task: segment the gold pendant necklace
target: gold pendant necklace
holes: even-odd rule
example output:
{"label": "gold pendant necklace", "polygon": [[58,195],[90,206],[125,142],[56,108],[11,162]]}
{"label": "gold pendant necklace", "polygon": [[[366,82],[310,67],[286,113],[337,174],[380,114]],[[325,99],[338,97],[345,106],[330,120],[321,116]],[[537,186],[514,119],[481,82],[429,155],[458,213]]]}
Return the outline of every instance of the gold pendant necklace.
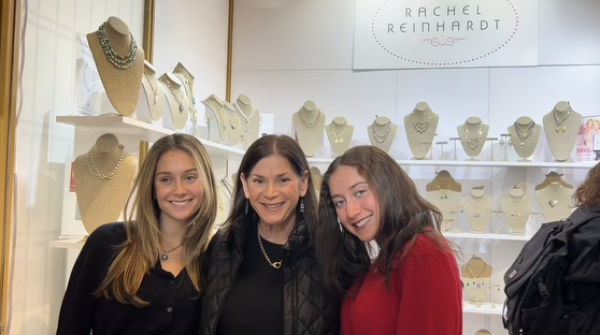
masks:
{"label": "gold pendant necklace", "polygon": [[169,257],[169,253],[170,253],[176,250],[184,245],[183,243],[178,246],[171,248],[167,250],[164,249],[162,250],[163,252],[160,257],[161,261],[164,262],[168,261]]}
{"label": "gold pendant necklace", "polygon": [[343,136],[346,131],[348,128],[349,127],[348,124],[345,124],[343,130],[340,132],[337,131],[334,124],[332,122],[331,127],[330,127],[334,135],[334,143],[338,144],[342,144],[344,141]]}
{"label": "gold pendant necklace", "polygon": [[175,100],[179,105],[179,111],[182,112],[184,111],[183,98],[182,96],[181,98],[177,96],[174,89],[172,85],[170,84],[168,79],[166,79],[162,81],[166,84]]}
{"label": "gold pendant necklace", "polygon": [[531,125],[528,126],[526,130],[523,131],[518,125],[517,122],[514,122],[514,128],[518,138],[519,138],[520,142],[520,146],[524,146],[527,139],[532,135],[533,129],[535,127],[535,123],[532,119]]}
{"label": "gold pendant necklace", "polygon": [[553,113],[555,121],[556,127],[556,133],[562,133],[566,132],[566,128],[567,129],[565,125],[562,125],[570,116],[572,112],[572,110],[570,107],[566,115],[561,121],[557,114],[556,109]]}
{"label": "gold pendant necklace", "polygon": [[483,133],[483,123],[481,123],[475,137],[471,138],[469,135],[469,131],[467,127],[469,126],[465,125],[464,130],[467,141],[467,146],[472,150],[474,150],[480,145],[481,141],[481,137]]}
{"label": "gold pendant necklace", "polygon": [[269,264],[271,266],[276,269],[280,269],[282,265],[282,261],[272,262],[263,246],[259,228],[257,225],[257,230],[258,240],[259,246],[265,258]]}
{"label": "gold pendant necklace", "polygon": [[413,126],[416,131],[421,134],[426,133],[430,126],[430,124],[431,116],[428,117],[426,121],[419,121],[414,114],[411,114],[413,123]]}
{"label": "gold pendant necklace", "polygon": [[470,262],[467,262],[466,267],[468,272],[472,279],[473,278],[479,278],[484,274],[487,267],[487,262],[486,264],[484,260],[484,264],[481,270],[477,276],[475,276],[474,271],[475,270],[476,271],[481,268],[479,267],[473,267]]}

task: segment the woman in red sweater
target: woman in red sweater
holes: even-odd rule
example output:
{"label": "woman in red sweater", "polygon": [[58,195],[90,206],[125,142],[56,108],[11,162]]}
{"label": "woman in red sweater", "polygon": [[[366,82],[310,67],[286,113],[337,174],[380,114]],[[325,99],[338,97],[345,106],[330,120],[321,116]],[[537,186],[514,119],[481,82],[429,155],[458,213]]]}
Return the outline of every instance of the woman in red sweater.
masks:
{"label": "woman in red sweater", "polygon": [[325,275],[324,282],[331,292],[343,300],[341,312],[341,335],[376,335],[395,334],[418,335],[462,335],[462,288],[454,250],[439,232],[441,217],[439,210],[419,195],[413,181],[387,153],[373,146],[359,146],[350,149],[332,162],[324,176],[320,197],[319,213],[320,220],[316,231],[315,246]]}

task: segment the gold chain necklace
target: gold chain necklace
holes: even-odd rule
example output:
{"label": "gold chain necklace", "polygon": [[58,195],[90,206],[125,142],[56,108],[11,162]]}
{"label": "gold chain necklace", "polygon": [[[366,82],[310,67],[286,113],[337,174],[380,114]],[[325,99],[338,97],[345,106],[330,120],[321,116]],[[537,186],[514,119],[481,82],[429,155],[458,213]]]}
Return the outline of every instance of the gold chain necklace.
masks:
{"label": "gold chain necklace", "polygon": [[257,230],[258,240],[259,246],[265,258],[272,267],[276,269],[280,269],[282,265],[282,261],[272,262],[263,246],[259,228],[257,225]]}
{"label": "gold chain necklace", "polygon": [[177,69],[173,71],[175,72],[173,73],[181,75],[184,79],[185,80],[183,80],[186,86],[186,91],[188,95],[191,99],[192,104],[194,105],[196,104],[196,100],[193,93],[192,86],[190,83],[190,81],[187,74],[180,70]]}
{"label": "gold chain necklace", "polygon": [[158,96],[158,86],[155,87],[152,83],[152,82],[146,73],[144,71],[144,76],[146,77],[147,81],[151,87],[153,91],[154,95],[154,100],[153,104],[156,105],[158,102],[159,101]]}
{"label": "gold chain necklace", "polygon": [[555,120],[556,128],[556,133],[558,133],[562,132],[562,133],[566,132],[566,126],[564,125],[562,125],[570,116],[572,112],[572,110],[570,107],[569,109],[566,116],[561,120],[559,118],[557,114],[556,110],[554,110],[553,115]]}
{"label": "gold chain necklace", "polygon": [[513,208],[512,209],[511,217],[515,217],[520,218],[521,216],[520,210],[517,210],[521,208],[521,207],[519,203],[522,201],[522,196],[517,197],[512,195],[509,192],[508,196]]}
{"label": "gold chain necklace", "polygon": [[467,262],[466,266],[468,272],[472,279],[473,278],[479,278],[484,274],[487,267],[487,263],[484,262],[483,268],[482,269],[480,273],[476,276],[474,275],[473,270],[477,270],[477,268],[475,268],[469,263],[471,262]]}
{"label": "gold chain necklace", "polygon": [[300,120],[303,126],[306,130],[313,130],[318,124],[321,116],[321,112],[319,110],[317,116],[317,117],[315,121],[311,122],[306,121],[302,115],[302,111],[299,111],[298,114]]}
{"label": "gold chain necklace", "polygon": [[338,133],[338,132],[336,129],[334,124],[331,124],[331,129],[334,135],[335,138],[333,143],[340,144],[344,142],[343,136],[347,129],[348,129],[349,125],[346,123],[342,131]]}
{"label": "gold chain necklace", "polygon": [[372,128],[372,132],[373,138],[377,143],[384,143],[388,137],[390,133],[391,129],[391,122],[388,122],[386,127],[385,134],[382,135],[377,132],[376,125],[374,122],[371,127]]}
{"label": "gold chain necklace", "polygon": [[168,254],[176,250],[184,245],[183,243],[178,246],[171,248],[167,250],[166,251],[163,247],[163,252],[160,257],[161,261],[164,262],[168,261],[169,257],[169,255]]}
{"label": "gold chain necklace", "polygon": [[519,138],[520,142],[520,146],[524,146],[525,145],[525,141],[532,135],[533,129],[535,127],[535,123],[532,119],[532,122],[530,126],[529,125],[525,131],[524,131],[518,126],[517,122],[514,122],[514,128],[518,138]]}
{"label": "gold chain necklace", "polygon": [[411,114],[413,123],[413,126],[416,131],[421,134],[426,133],[430,126],[431,115],[428,117],[426,121],[419,121],[414,114]]}
{"label": "gold chain necklace", "polygon": [[474,150],[480,145],[481,141],[481,136],[483,133],[482,128],[483,130],[483,123],[481,123],[478,130],[476,135],[472,139],[469,135],[469,131],[467,127],[469,126],[465,125],[464,127],[464,131],[467,139],[467,146],[472,150]]}
{"label": "gold chain necklace", "polygon": [[95,177],[102,179],[112,179],[116,173],[119,167],[125,156],[124,146],[119,143],[119,148],[121,149],[121,153],[118,160],[116,164],[112,170],[110,174],[103,174],[99,171],[92,153],[93,148],[88,151],[86,155],[86,161],[89,173]]}
{"label": "gold chain necklace", "polygon": [[180,98],[175,94],[175,91],[171,84],[170,85],[169,80],[166,79],[162,81],[167,85],[167,86],[169,89],[171,93],[171,94],[179,105],[179,111],[182,112],[184,111],[183,98],[184,97]]}

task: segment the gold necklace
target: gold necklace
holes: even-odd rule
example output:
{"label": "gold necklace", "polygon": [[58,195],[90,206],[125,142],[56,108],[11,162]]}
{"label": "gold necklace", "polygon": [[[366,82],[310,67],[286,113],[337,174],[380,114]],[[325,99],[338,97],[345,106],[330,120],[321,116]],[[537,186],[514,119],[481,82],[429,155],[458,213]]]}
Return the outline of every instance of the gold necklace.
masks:
{"label": "gold necklace", "polygon": [[525,145],[525,141],[532,135],[533,129],[535,126],[535,122],[532,120],[531,126],[530,124],[524,132],[518,125],[517,122],[514,122],[514,128],[518,138],[519,138],[520,142],[520,146],[524,146]]}
{"label": "gold necklace", "polygon": [[163,81],[167,86],[169,89],[171,93],[171,94],[179,105],[179,111],[182,112],[184,111],[183,98],[178,98],[176,94],[174,89],[167,79],[164,79]]}
{"label": "gold necklace", "polygon": [[474,275],[473,270],[477,270],[477,268],[474,268],[469,261],[466,265],[468,272],[472,279],[473,278],[479,278],[484,274],[487,267],[487,263],[484,262],[483,268],[482,269],[480,273],[476,276]]}
{"label": "gold necklace", "polygon": [[552,192],[552,195],[551,200],[548,201],[549,206],[552,208],[556,207],[558,204],[558,193],[562,187],[563,186],[559,183],[557,188],[554,190],[552,189],[552,185],[549,185],[548,189]]}
{"label": "gold necklace", "polygon": [[570,107],[566,115],[561,121],[557,114],[556,110],[555,109],[553,113],[554,117],[556,126],[556,133],[558,133],[562,132],[562,133],[566,132],[566,126],[564,125],[562,125],[570,116],[572,112],[572,110]]}
{"label": "gold necklace", "polygon": [[169,257],[169,255],[168,254],[176,250],[184,245],[183,243],[178,246],[171,248],[167,250],[166,251],[163,247],[162,249],[163,252],[160,257],[161,261],[164,262],[168,261]]}
{"label": "gold necklace", "polygon": [[483,123],[481,123],[478,130],[476,135],[472,139],[469,135],[469,131],[467,127],[469,126],[465,125],[464,127],[464,131],[467,139],[467,146],[472,150],[474,150],[480,145],[481,141],[481,136],[483,132],[482,130],[483,128]]}
{"label": "gold necklace", "polygon": [[183,76],[184,80],[183,80],[186,86],[186,91],[188,95],[191,99],[192,104],[194,105],[196,104],[196,100],[193,93],[192,86],[189,79],[187,74],[182,71],[178,69],[177,69],[173,71],[176,74],[181,74],[179,75]]}
{"label": "gold necklace", "polygon": [[384,143],[388,137],[390,133],[391,129],[391,122],[392,121],[388,122],[386,127],[385,134],[382,135],[378,133],[376,127],[377,127],[375,123],[372,124],[371,129],[372,127],[372,131],[373,139],[378,143]]}
{"label": "gold necklace", "polygon": [[426,121],[419,121],[414,114],[411,114],[413,123],[413,126],[416,131],[421,134],[426,133],[430,126],[431,115],[428,117]]}
{"label": "gold necklace", "polygon": [[260,231],[259,227],[257,225],[257,230],[258,240],[259,246],[265,258],[269,264],[270,265],[274,268],[276,269],[280,269],[282,265],[282,261],[272,262],[263,246],[261,238]]}
{"label": "gold necklace", "polygon": [[102,179],[112,179],[116,173],[119,167],[125,156],[124,146],[121,144],[117,145],[121,149],[121,153],[118,160],[116,164],[112,170],[110,174],[102,174],[99,170],[97,166],[92,152],[93,147],[87,152],[86,157],[86,161],[89,173],[95,177]]}
{"label": "gold necklace", "polygon": [[308,122],[302,115],[302,111],[299,111],[298,114],[301,123],[306,130],[313,130],[318,124],[321,116],[321,112],[320,111],[316,111],[318,112],[316,120],[312,122]]}
{"label": "gold necklace", "polygon": [[512,195],[509,193],[508,195],[513,207],[512,210],[511,217],[521,217],[521,215],[520,211],[517,211],[518,208],[520,208],[519,202],[521,201],[522,197],[516,197]]}
{"label": "gold necklace", "polygon": [[152,83],[152,82],[146,73],[144,71],[144,76],[146,77],[147,81],[151,87],[153,91],[154,95],[154,99],[153,104],[155,105],[159,102],[158,95],[158,87],[155,87]]}
{"label": "gold necklace", "polygon": [[331,127],[330,127],[334,135],[335,138],[333,143],[340,144],[344,142],[343,136],[346,131],[348,128],[349,127],[347,123],[345,124],[343,129],[342,131],[338,133],[336,129],[334,124],[332,122]]}
{"label": "gold necklace", "polygon": [[447,195],[450,191],[451,186],[451,182],[449,182],[447,188],[442,188],[438,181],[437,180],[436,185],[440,194],[440,199],[444,200],[448,199],[448,195]]}

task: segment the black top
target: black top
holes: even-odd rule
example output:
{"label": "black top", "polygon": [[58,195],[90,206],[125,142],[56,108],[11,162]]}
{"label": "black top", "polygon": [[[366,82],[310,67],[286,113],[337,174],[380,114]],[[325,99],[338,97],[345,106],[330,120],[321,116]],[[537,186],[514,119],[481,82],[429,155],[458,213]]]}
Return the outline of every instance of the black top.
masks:
{"label": "black top", "polygon": [[122,304],[113,299],[95,298],[92,293],[99,287],[117,253],[117,246],[126,241],[126,231],[122,222],[100,226],[89,236],[73,268],[67,289],[62,304],[59,316],[57,335],[89,335],[92,329],[94,335],[134,334],[139,335],[162,334],[183,335],[198,333],[199,298],[190,281],[185,269],[176,277],[162,269],[158,261],[153,269],[144,277],[137,296],[151,305],[142,309]]}
{"label": "black top", "polygon": [[[258,244],[258,233],[255,225],[248,235],[244,248],[244,258],[225,304],[217,326],[217,335],[226,335],[254,334],[269,335],[280,335],[284,333],[284,303],[283,299],[284,279],[283,267],[279,269],[273,268],[267,261]],[[268,256],[273,263],[284,259],[286,252],[281,245],[274,244],[262,239],[262,243]]]}

